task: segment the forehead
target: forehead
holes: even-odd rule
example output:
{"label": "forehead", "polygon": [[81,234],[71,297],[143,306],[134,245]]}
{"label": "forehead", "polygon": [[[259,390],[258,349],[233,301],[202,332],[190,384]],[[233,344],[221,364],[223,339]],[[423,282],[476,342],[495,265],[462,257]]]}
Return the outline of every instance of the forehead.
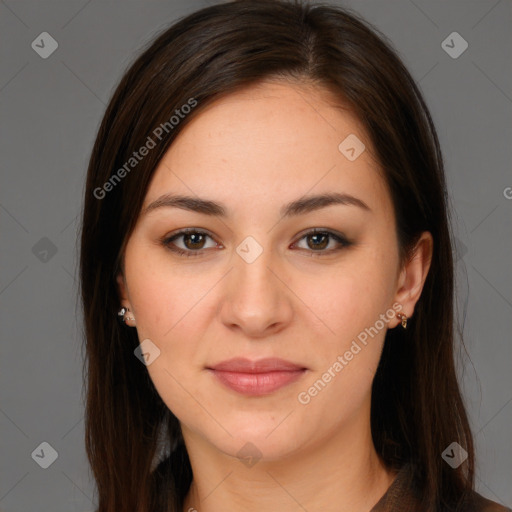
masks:
{"label": "forehead", "polygon": [[[249,205],[278,205],[308,193],[337,192],[366,196],[365,201],[381,208],[389,208],[389,199],[377,164],[371,156],[371,145],[361,123],[353,113],[325,90],[309,85],[300,85],[283,82],[266,82],[225,96],[204,108],[185,126],[166,153],[156,169],[145,199],[145,206],[164,193],[180,193],[210,198],[241,208]],[[367,147],[355,160],[347,158],[346,140],[359,145],[356,150]]]}

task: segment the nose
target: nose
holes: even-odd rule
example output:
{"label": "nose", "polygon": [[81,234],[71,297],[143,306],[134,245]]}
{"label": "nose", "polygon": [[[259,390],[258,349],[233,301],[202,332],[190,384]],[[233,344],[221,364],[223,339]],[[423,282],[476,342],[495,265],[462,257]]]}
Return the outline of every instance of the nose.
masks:
{"label": "nose", "polygon": [[263,338],[281,331],[291,322],[293,315],[292,293],[286,285],[286,277],[276,261],[272,261],[270,251],[263,250],[262,254],[254,261],[249,263],[237,254],[234,255],[234,267],[227,277],[227,284],[220,311],[221,321],[231,330],[237,330],[248,338]]}

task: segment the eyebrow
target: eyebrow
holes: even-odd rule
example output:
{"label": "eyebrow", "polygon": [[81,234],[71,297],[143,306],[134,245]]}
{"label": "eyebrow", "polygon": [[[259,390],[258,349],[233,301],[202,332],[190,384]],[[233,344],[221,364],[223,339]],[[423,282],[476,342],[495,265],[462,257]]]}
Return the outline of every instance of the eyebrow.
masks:
{"label": "eyebrow", "polygon": [[[327,193],[318,195],[304,196],[285,205],[281,208],[280,213],[281,217],[289,217],[296,216],[318,210],[333,205],[343,205],[356,206],[366,211],[371,212],[370,207],[363,201],[349,194],[333,193]],[[226,207],[220,203],[214,201],[191,196],[168,194],[164,194],[151,203],[143,209],[142,215],[163,207],[172,207],[218,217],[224,218],[228,217],[228,211]]]}

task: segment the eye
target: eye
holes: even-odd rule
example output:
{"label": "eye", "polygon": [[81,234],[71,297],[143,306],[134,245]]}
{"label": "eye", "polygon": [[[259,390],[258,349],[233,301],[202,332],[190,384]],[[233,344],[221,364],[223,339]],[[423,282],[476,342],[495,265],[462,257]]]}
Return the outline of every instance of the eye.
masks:
{"label": "eye", "polygon": [[[349,246],[353,243],[348,241],[344,236],[327,230],[319,229],[314,229],[303,235],[299,240],[299,243],[305,239],[306,247],[300,247],[298,248],[307,250],[313,254],[318,256],[331,253]],[[294,242],[294,246],[298,244],[298,242]]]}
{"label": "eye", "polygon": [[[193,228],[187,228],[167,237],[164,237],[160,243],[173,252],[186,257],[203,255],[205,249],[216,248],[223,248],[223,246],[217,243],[209,233]],[[308,251],[310,255],[320,256],[333,253],[353,244],[342,235],[328,230],[315,228],[304,234],[292,246]],[[303,239],[306,243],[306,247],[300,247],[299,244]],[[209,238],[211,241],[209,247],[206,243]]]}
{"label": "eye", "polygon": [[[202,250],[214,247],[222,247],[221,245],[216,243],[210,235],[206,232],[191,228],[180,231],[172,235],[161,240],[161,243],[170,250],[181,255],[188,256],[200,256]],[[213,241],[213,245],[207,246],[205,240],[210,239]],[[179,243],[175,242],[179,239]]]}

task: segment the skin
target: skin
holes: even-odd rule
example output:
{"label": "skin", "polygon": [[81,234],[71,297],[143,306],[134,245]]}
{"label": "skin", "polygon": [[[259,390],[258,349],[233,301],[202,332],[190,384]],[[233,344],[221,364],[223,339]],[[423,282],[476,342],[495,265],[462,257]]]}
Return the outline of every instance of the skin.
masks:
{"label": "skin", "polygon": [[[179,420],[195,476],[183,510],[206,512],[222,510],[269,511],[368,511],[382,497],[396,475],[385,467],[375,451],[370,432],[371,388],[387,328],[400,328],[400,320],[394,316],[307,405],[296,398],[318,380],[365,328],[371,327],[395,302],[408,317],[412,316],[430,265],[433,241],[429,232],[423,233],[410,260],[400,267],[393,206],[377,163],[371,158],[371,144],[358,119],[345,109],[337,108],[328,92],[311,85],[275,81],[253,86],[215,101],[186,125],[155,170],[142,210],[164,193],[184,194],[223,203],[229,215],[221,218],[174,207],[160,207],[140,216],[125,250],[123,273],[117,277],[121,302],[134,315],[126,324],[136,327],[140,341],[149,338],[162,352],[147,368],[158,393]],[[303,377],[267,396],[247,397],[225,387],[204,368],[236,356],[251,358],[279,357],[308,368]],[[280,218],[280,207],[301,197],[326,192],[348,193],[366,202],[371,212],[352,205],[333,205],[289,218]],[[207,231],[212,237],[199,242],[183,236],[173,241],[178,248],[202,254],[188,257],[174,253],[159,240],[185,227]],[[355,134],[367,148],[355,161],[349,161],[337,147],[350,134]],[[235,250],[247,236],[253,237],[264,251],[249,264]],[[332,238],[316,240],[303,235],[313,227],[344,234],[352,244],[345,247]],[[248,468],[236,454],[248,441],[251,445],[258,463]]]}

